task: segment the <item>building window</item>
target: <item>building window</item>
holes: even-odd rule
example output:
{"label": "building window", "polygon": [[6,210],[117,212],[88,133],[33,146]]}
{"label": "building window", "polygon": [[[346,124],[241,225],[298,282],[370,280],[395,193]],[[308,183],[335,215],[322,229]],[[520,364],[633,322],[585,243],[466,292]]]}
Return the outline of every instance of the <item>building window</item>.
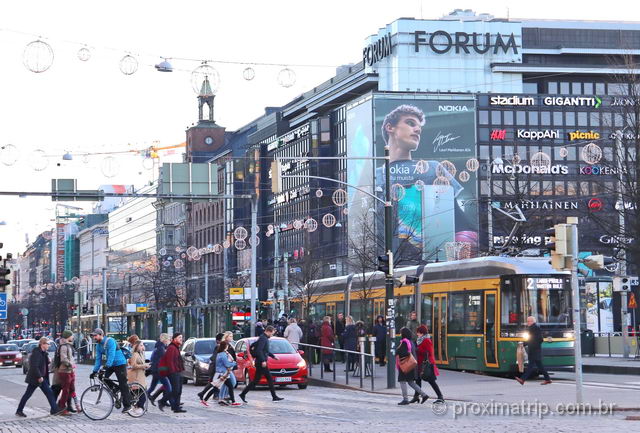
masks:
{"label": "building window", "polygon": [[587,112],[578,112],[578,126],[586,126],[588,125],[588,121]]}
{"label": "building window", "polygon": [[503,121],[504,125],[513,125],[513,112],[511,111],[506,111],[504,112],[503,113]]}
{"label": "building window", "polygon": [[538,112],[536,111],[529,111],[528,113],[529,121],[529,125],[533,126],[534,125],[538,125]]}
{"label": "building window", "polygon": [[584,84],[583,82],[584,90],[584,94],[587,95],[593,95],[594,93],[594,83],[586,82]]}
{"label": "building window", "polygon": [[563,113],[561,112],[553,112],[553,124],[556,126],[562,126],[563,124],[563,119],[562,121],[563,115]]}
{"label": "building window", "polygon": [[605,85],[604,83],[595,83],[595,93],[601,95],[602,95],[606,94]]}
{"label": "building window", "polygon": [[548,85],[548,93],[551,94],[557,94],[558,90],[558,83],[556,82],[549,82]]}
{"label": "building window", "polygon": [[551,113],[546,111],[542,111],[540,114],[540,121],[541,125],[545,126],[549,126],[551,123]]}
{"label": "building window", "polygon": [[488,111],[482,110],[481,110],[477,113],[479,113],[479,124],[483,125],[487,125],[489,122]]}
{"label": "building window", "polygon": [[565,125],[568,126],[575,126],[575,113],[573,112],[566,112],[565,115]]}
{"label": "building window", "polygon": [[538,92],[538,84],[535,82],[524,82],[523,85],[523,93],[530,94],[537,94]]}
{"label": "building window", "polygon": [[522,125],[522,126],[526,125],[526,112],[524,111],[517,111],[516,114],[516,121],[517,125]]}
{"label": "building window", "polygon": [[493,125],[498,125],[502,123],[501,120],[501,115],[500,117],[501,112],[499,111],[495,111],[495,110],[491,112],[491,121]]}
{"label": "building window", "polygon": [[581,84],[580,82],[575,82],[571,83],[571,94],[576,95],[578,95],[582,93]]}
{"label": "building window", "polygon": [[560,84],[560,88],[559,93],[563,95],[566,95],[570,94],[570,83],[566,82],[561,82]]}

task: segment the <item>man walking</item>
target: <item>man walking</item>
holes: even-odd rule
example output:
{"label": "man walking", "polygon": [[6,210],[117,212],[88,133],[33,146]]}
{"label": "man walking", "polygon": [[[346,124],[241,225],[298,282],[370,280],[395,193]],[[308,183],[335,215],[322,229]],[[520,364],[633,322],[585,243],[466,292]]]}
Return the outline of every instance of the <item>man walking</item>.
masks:
{"label": "man walking", "polygon": [[536,318],[530,315],[527,319],[528,331],[529,335],[528,340],[524,343],[528,348],[528,365],[522,377],[516,377],[516,380],[522,385],[524,385],[525,381],[531,377],[536,369],[537,368],[538,373],[543,374],[545,380],[540,384],[543,385],[551,384],[552,382],[549,375],[542,362],[542,347],[541,347],[543,340],[542,331],[536,323]]}
{"label": "man walking", "polygon": [[407,322],[405,326],[407,328],[412,332],[414,342],[417,338],[417,330],[420,325],[419,321],[417,319],[417,315],[416,311],[411,311],[410,315],[410,319]]}
{"label": "man walking", "polygon": [[50,342],[46,337],[40,338],[38,346],[34,348],[30,356],[30,363],[28,372],[25,381],[28,385],[26,390],[19,403],[16,413],[17,416],[26,417],[23,411],[27,402],[37,388],[41,388],[47,399],[50,405],[50,414],[58,414],[57,405],[49,384],[49,364],[48,351]]}
{"label": "man walking", "polygon": [[284,331],[284,336],[291,344],[297,351],[303,335],[302,329],[299,327],[295,318],[291,318],[289,321],[289,324]]}
{"label": "man walking", "polygon": [[131,398],[128,385],[127,376],[127,361],[122,351],[116,342],[112,337],[106,337],[102,329],[96,328],[92,334],[91,334],[96,344],[96,358],[93,370],[90,376],[92,380],[100,369],[102,361],[102,355],[106,355],[105,366],[105,378],[109,378],[114,372],[117,379],[123,402],[123,413],[127,413],[131,408]]}
{"label": "man walking", "polygon": [[187,410],[182,409],[180,404],[182,389],[182,378],[181,373],[184,369],[183,361],[180,352],[180,347],[183,341],[183,337],[182,333],[176,332],[173,336],[171,343],[167,348],[165,353],[159,364],[165,364],[168,371],[168,376],[171,387],[171,391],[172,397],[170,401],[174,413],[185,413]]}
{"label": "man walking", "polygon": [[255,344],[255,365],[256,371],[253,382],[252,380],[240,394],[240,398],[246,403],[248,402],[245,398],[247,393],[256,387],[263,375],[266,377],[273,401],[280,401],[284,399],[277,396],[275,390],[273,379],[267,365],[268,356],[274,359],[279,359],[269,351],[269,339],[273,334],[275,330],[273,326],[270,325],[265,328],[264,333],[260,336]]}

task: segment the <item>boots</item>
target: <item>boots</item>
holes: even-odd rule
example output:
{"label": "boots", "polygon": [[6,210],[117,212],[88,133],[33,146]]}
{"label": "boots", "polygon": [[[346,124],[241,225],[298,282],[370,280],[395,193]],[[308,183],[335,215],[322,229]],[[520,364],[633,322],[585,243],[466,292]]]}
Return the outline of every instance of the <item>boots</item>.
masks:
{"label": "boots", "polygon": [[155,401],[163,392],[164,390],[161,388],[160,388],[151,395],[149,396],[149,400],[153,406],[156,406]]}
{"label": "boots", "polygon": [[328,364],[324,364],[324,371],[327,372],[332,372],[334,371],[330,368],[330,364],[326,363]]}

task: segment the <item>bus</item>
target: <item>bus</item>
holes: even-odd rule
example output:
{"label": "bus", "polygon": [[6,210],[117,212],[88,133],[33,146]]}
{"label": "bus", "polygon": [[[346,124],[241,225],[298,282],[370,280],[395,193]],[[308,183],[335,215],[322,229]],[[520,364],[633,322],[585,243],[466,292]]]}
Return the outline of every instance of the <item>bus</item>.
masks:
{"label": "bus", "polygon": [[[394,269],[396,313],[396,332],[406,323],[412,310],[417,312],[419,322],[427,326],[434,344],[436,364],[444,368],[495,373],[509,375],[517,373],[517,346],[528,339],[526,320],[528,316],[534,316],[543,333],[543,361],[548,369],[571,370],[574,365],[574,350],[575,334],[573,329],[571,283],[569,273],[556,271],[549,265],[549,258],[482,257]],[[368,328],[377,315],[385,316],[384,308],[385,294],[383,273],[378,271],[364,275],[353,274],[349,288],[347,276],[330,278],[313,281],[313,296],[310,303],[310,320],[316,320],[325,315],[330,315],[335,319],[337,312],[349,313],[357,320],[363,320]],[[418,284],[404,286],[401,282],[404,276],[418,276],[422,269],[421,289],[416,291]],[[301,299],[292,299],[295,311],[302,311]],[[363,290],[362,280],[367,284]]]}

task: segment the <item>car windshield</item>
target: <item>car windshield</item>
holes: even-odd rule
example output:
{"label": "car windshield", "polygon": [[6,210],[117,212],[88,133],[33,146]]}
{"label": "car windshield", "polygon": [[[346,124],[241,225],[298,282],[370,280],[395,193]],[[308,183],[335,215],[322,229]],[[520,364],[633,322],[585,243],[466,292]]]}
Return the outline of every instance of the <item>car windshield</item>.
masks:
{"label": "car windshield", "polygon": [[30,343],[22,347],[26,352],[30,352],[34,349],[33,348],[37,346],[37,343]]}
{"label": "car windshield", "polygon": [[214,353],[216,344],[214,339],[210,340],[197,341],[195,344],[195,348],[194,353],[198,355],[205,355],[209,354],[209,355]]}
{"label": "car windshield", "polygon": [[502,292],[502,326],[517,325],[524,325],[528,316],[533,316],[540,326],[565,329],[570,327],[572,322],[570,281],[564,276],[532,276],[522,278],[517,284],[505,287]]}
{"label": "car windshield", "polygon": [[156,348],[155,347],[156,342],[144,342],[145,351],[152,351]]}
{"label": "car windshield", "polygon": [[271,353],[276,354],[292,354],[297,352],[290,343],[286,340],[269,340],[269,349]]}
{"label": "car windshield", "polygon": [[4,345],[0,345],[0,352],[4,352],[17,351],[19,350],[18,346],[13,344],[8,344]]}

